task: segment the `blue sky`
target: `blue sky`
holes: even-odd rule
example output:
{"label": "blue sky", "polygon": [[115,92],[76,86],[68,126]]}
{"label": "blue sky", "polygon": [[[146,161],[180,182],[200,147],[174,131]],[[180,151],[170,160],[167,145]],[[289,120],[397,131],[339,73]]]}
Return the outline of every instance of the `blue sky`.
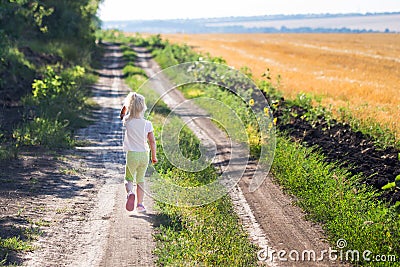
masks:
{"label": "blue sky", "polygon": [[237,16],[271,15],[276,14],[343,13],[348,13],[355,12],[359,13],[374,12],[400,12],[400,0],[195,0],[197,1],[189,0],[104,0],[100,8],[99,15],[101,20],[105,21],[116,20],[139,20],[162,19],[189,18],[205,18],[214,17]]}

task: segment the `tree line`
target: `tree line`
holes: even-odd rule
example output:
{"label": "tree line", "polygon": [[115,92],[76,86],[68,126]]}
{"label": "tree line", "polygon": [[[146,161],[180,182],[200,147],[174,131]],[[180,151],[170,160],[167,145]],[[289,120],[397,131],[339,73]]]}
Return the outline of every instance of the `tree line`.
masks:
{"label": "tree line", "polygon": [[90,63],[95,41],[95,31],[100,28],[100,21],[96,15],[100,0],[0,0],[0,90],[2,106],[6,106],[15,101],[31,90],[31,84],[43,65],[49,64],[70,65],[78,64],[83,65]]}

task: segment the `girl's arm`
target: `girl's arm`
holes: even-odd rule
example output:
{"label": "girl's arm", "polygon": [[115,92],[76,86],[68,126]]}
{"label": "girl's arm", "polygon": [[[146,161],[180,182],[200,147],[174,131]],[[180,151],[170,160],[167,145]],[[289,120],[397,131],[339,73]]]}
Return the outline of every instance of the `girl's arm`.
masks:
{"label": "girl's arm", "polygon": [[156,156],[156,143],[155,139],[154,134],[153,132],[149,132],[147,137],[150,145],[151,153],[151,160],[153,164],[157,163],[158,161],[157,157]]}
{"label": "girl's arm", "polygon": [[126,108],[127,107],[123,106],[120,112],[120,116],[119,114],[121,120],[122,120],[126,113]]}

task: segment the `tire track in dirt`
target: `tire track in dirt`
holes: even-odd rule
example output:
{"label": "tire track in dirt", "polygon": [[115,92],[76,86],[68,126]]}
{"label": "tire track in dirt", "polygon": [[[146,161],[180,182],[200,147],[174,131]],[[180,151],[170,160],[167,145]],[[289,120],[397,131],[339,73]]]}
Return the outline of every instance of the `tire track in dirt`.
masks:
{"label": "tire track in dirt", "polygon": [[[96,255],[99,266],[153,266],[155,259],[152,253],[155,247],[155,243],[152,236],[153,232],[154,213],[152,209],[153,203],[151,198],[145,196],[145,202],[147,209],[147,214],[130,213],[125,210],[124,206],[126,198],[125,189],[123,185],[124,162],[125,158],[122,149],[122,138],[121,123],[118,119],[119,112],[123,99],[130,90],[123,82],[121,70],[124,66],[121,52],[116,50],[116,47],[112,47],[112,62],[108,67],[112,75],[104,77],[109,80],[99,84],[106,84],[112,81],[111,87],[107,91],[109,95],[102,101],[99,101],[102,107],[106,106],[111,100],[113,113],[111,124],[115,126],[107,130],[107,134],[111,134],[115,146],[111,146],[111,151],[102,152],[102,158],[105,170],[111,175],[110,179],[114,181],[117,185],[108,188],[115,194],[110,194],[109,202],[107,198],[103,199],[103,205],[99,204],[100,212],[106,204],[108,207],[114,202],[112,210],[106,217],[109,221],[106,237],[104,241],[104,246],[101,246],[101,253]],[[81,266],[90,266],[86,264],[82,264],[82,258],[75,262]],[[97,234],[92,231],[91,236]]]}
{"label": "tire track in dirt", "polygon": [[[262,248],[268,247],[268,260],[263,262],[270,266],[297,266],[301,265],[312,266],[335,266],[341,264],[337,262],[332,262],[325,256],[323,261],[305,261],[301,262],[291,261],[277,261],[275,252],[274,258],[271,262],[272,249],[276,252],[284,250],[288,253],[293,250],[301,254],[305,251],[312,251],[316,252],[315,260],[321,256],[321,252],[329,250],[329,245],[326,241],[321,227],[304,219],[304,213],[292,204],[293,200],[282,192],[281,188],[275,183],[271,175],[261,171],[260,175],[266,175],[264,182],[255,192],[249,192],[249,186],[256,166],[256,162],[250,162],[244,175],[237,186],[230,192],[235,208],[241,219],[244,227],[248,232],[253,242]],[[229,151],[232,147],[228,143],[227,136],[208,119],[200,118],[192,114],[204,114],[205,112],[191,103],[188,109],[180,108],[174,112],[188,122],[193,122],[187,124],[200,140],[210,142],[214,142],[217,147],[217,164],[231,160]],[[172,109],[186,100],[182,94],[174,88],[165,76],[158,74],[157,78],[153,80],[151,86],[161,96],[163,101]],[[142,48],[135,48],[139,58],[139,64],[146,72],[149,77],[161,71],[160,67],[152,60],[150,55]]]}

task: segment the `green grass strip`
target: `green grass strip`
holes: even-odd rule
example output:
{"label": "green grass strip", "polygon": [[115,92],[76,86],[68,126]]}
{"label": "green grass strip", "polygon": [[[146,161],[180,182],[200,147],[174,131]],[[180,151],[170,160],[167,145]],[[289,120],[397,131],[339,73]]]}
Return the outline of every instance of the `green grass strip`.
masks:
{"label": "green grass strip", "polygon": [[[376,200],[373,191],[357,182],[357,177],[351,176],[344,170],[332,164],[325,163],[323,156],[312,149],[304,147],[289,140],[285,137],[278,137],[274,161],[272,168],[275,178],[290,193],[298,197],[297,204],[307,213],[309,218],[322,224],[333,244],[339,239],[345,239],[347,243],[346,250],[357,250],[361,253],[367,250],[372,251],[371,258],[375,255],[394,255],[400,260],[400,216],[395,210]],[[369,263],[361,258],[360,262]],[[381,265],[375,261],[374,265]]]}
{"label": "green grass strip", "polygon": [[[178,207],[157,202],[156,207],[159,213],[159,222],[158,233],[155,237],[157,241],[157,246],[155,253],[158,257],[157,265],[163,266],[257,266],[256,248],[250,241],[247,234],[240,224],[239,219],[233,209],[233,205],[228,195],[216,201],[207,205],[192,208]],[[171,165],[163,153],[162,146],[158,141],[158,153],[159,163],[156,167],[158,172],[164,178],[182,186],[190,187],[204,185],[217,178],[216,170],[211,166],[199,172],[188,172]],[[179,145],[184,156],[191,159],[197,159],[199,155],[199,141],[188,128],[184,127],[180,135]],[[153,116],[152,120],[155,128],[156,139],[160,140],[161,126],[165,117],[159,114]],[[167,127],[178,129],[183,125],[183,121],[176,117],[172,121],[178,127]],[[154,109],[164,110],[165,106]],[[150,96],[146,93],[146,97]]]}
{"label": "green grass strip", "polygon": [[[156,235],[157,245],[156,253],[159,265],[188,266],[196,266],[200,265],[211,266],[256,266],[256,247],[251,244],[246,233],[239,223],[239,219],[232,207],[232,203],[228,195],[204,206],[191,208],[177,207],[157,202],[157,209],[161,213],[160,218],[162,222],[159,228],[159,234]],[[199,172],[187,172],[170,165],[162,150],[160,142],[158,146],[160,164],[157,168],[160,174],[165,178],[173,181],[182,186],[190,187],[204,185],[217,178],[216,170],[211,166]],[[198,158],[199,141],[188,128],[183,128],[180,143],[184,155],[189,158]],[[155,127],[157,135],[161,131],[159,122],[155,120]]]}

